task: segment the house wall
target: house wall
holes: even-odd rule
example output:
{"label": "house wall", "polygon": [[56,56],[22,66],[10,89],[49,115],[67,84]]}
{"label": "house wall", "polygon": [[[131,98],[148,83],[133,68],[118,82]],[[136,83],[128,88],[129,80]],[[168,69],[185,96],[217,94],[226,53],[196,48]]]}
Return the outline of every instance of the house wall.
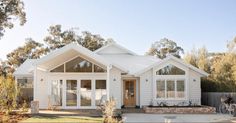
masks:
{"label": "house wall", "polygon": [[[146,106],[151,104],[154,105],[158,105],[155,103],[160,102],[166,102],[170,105],[176,105],[184,101],[185,102],[192,101],[192,103],[199,105],[201,104],[201,95],[200,78],[200,74],[188,68],[188,67],[173,60],[170,60],[166,62],[158,65],[159,66],[154,67],[148,71],[147,71],[141,75],[140,76],[140,106]],[[185,79],[186,94],[186,98],[184,99],[171,99],[173,100],[167,99],[161,99],[161,100],[156,98],[156,87],[155,80],[157,79],[176,78],[182,77],[180,76],[167,76],[169,75],[163,76],[156,76],[155,73],[158,70],[164,67],[169,64],[171,64],[176,66],[184,70],[185,70],[186,74],[184,77]],[[148,81],[148,82],[146,81],[147,79]]]}
{"label": "house wall", "polygon": [[153,78],[152,73],[153,75],[152,69],[144,73],[140,76],[140,107],[147,105],[151,105],[150,104],[153,98]]}
{"label": "house wall", "polygon": [[114,67],[113,66],[110,70],[110,74],[109,72],[110,75],[109,79],[110,85],[109,89],[110,95],[108,95],[116,100],[116,108],[119,109],[121,108],[121,103],[122,99],[121,94],[122,88],[121,75],[121,71],[118,69]]}
{"label": "house wall", "polygon": [[36,71],[36,75],[34,81],[34,99],[35,101],[39,101],[39,108],[44,109],[46,109],[48,106],[48,98],[49,88],[48,77],[47,73],[41,70],[37,69],[38,70],[34,70]]}
{"label": "house wall", "polygon": [[201,105],[201,82],[200,75],[196,72],[192,70],[190,70],[189,79],[189,91],[190,89],[189,96],[189,100],[193,101],[193,103],[195,103],[199,105]]}

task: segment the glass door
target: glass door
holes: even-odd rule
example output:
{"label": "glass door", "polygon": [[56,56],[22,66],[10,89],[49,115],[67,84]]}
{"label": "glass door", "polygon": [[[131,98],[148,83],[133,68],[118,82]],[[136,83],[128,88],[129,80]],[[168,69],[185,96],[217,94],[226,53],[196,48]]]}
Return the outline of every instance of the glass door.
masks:
{"label": "glass door", "polygon": [[92,84],[91,80],[81,80],[80,87],[80,106],[83,107],[91,107],[92,105]]}
{"label": "glass door", "polygon": [[77,105],[77,80],[66,80],[66,106],[70,107],[71,106],[76,107]]}

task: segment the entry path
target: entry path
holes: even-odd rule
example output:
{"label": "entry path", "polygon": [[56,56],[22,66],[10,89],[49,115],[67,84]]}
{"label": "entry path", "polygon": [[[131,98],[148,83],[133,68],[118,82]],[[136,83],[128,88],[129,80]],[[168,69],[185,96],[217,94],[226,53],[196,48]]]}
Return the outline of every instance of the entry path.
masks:
{"label": "entry path", "polygon": [[220,122],[231,122],[236,123],[236,118],[229,115],[217,114],[153,114],[135,113],[126,113],[128,114],[123,114],[123,121],[127,123],[132,122],[136,122],[134,123],[141,122],[147,122],[152,123],[156,122],[173,123],[182,123],[184,122],[188,123],[195,122],[193,123],[200,122]]}

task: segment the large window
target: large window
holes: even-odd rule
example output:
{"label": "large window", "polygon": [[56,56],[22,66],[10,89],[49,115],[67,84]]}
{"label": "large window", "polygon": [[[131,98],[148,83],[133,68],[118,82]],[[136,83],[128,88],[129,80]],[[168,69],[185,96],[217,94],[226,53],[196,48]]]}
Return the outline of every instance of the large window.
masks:
{"label": "large window", "polygon": [[171,80],[167,80],[166,83],[167,84],[166,91],[167,91],[166,94],[167,98],[175,98],[175,81]]}
{"label": "large window", "polygon": [[156,83],[156,87],[157,85],[156,90],[157,88],[156,93],[156,98],[164,98],[168,99],[177,98],[185,98],[185,81],[183,80],[178,80],[172,79],[174,80],[168,79],[164,79],[166,80],[157,80]]}
{"label": "large window", "polygon": [[173,65],[167,65],[167,66],[161,69],[156,72],[156,75],[185,75],[185,71]]}
{"label": "large window", "polygon": [[163,80],[157,80],[157,84],[156,82],[157,88],[157,98],[165,98],[165,81]]}
{"label": "large window", "polygon": [[64,65],[65,64],[61,65],[50,71],[51,72],[64,72]]}
{"label": "large window", "polygon": [[19,78],[18,80],[17,78],[17,83],[20,88],[33,88],[33,78]]}
{"label": "large window", "polygon": [[183,80],[178,80],[176,81],[177,87],[177,95],[175,95],[179,98],[184,98],[185,96],[185,84]]}
{"label": "large window", "polygon": [[82,72],[91,73],[93,72],[98,73],[102,73],[106,72],[106,69],[103,68],[82,58],[80,57],[76,57],[76,58],[57,67],[49,71],[52,72]]}

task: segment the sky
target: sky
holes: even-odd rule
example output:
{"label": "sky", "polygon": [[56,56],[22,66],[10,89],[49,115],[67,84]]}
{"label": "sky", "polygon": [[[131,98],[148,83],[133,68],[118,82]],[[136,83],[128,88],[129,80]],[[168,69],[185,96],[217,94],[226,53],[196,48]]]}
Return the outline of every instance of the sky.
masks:
{"label": "sky", "polygon": [[209,52],[221,52],[226,51],[226,44],[236,36],[236,0],[157,0],[23,0],[25,5],[25,10],[27,15],[27,23],[23,26],[19,26],[17,22],[15,26],[11,31],[7,29],[4,36],[0,40],[0,59],[6,59],[6,54],[24,44],[26,38],[30,37],[37,41],[43,43],[43,38],[47,34],[47,30],[50,25],[61,24],[63,29],[67,29],[75,27],[79,27],[80,31],[89,31],[95,34],[99,34],[105,38],[112,38],[119,44],[141,55],[145,53],[153,42],[158,41],[163,38],[167,38],[173,40],[187,52],[194,48],[192,47],[199,48],[205,46]]}

